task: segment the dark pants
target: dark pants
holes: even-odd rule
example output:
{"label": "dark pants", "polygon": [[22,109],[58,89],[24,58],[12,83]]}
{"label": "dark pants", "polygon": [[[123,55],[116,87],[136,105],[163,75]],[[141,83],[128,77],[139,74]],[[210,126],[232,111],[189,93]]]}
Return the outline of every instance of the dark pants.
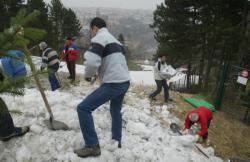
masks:
{"label": "dark pants", "polygon": [[61,86],[57,78],[55,73],[50,73],[52,74],[48,74],[50,75],[48,76],[51,87],[51,90],[54,91],[59,88],[61,87]]}
{"label": "dark pants", "polygon": [[[203,135],[202,139],[203,137],[203,140],[207,140],[208,138],[208,131]],[[208,120],[207,127],[208,129],[210,127],[211,121],[213,119],[209,119],[211,120]]]}
{"label": "dark pants", "polygon": [[99,144],[98,138],[95,130],[94,123],[92,115],[92,112],[100,106],[108,101],[110,101],[110,112],[112,119],[112,129],[111,127],[112,135],[112,139],[116,140],[120,142],[121,142],[122,132],[122,117],[121,110],[124,97],[129,87],[130,83],[126,82],[127,83],[107,83],[103,84],[97,89],[92,93],[78,105],[77,109],[80,125],[83,137],[85,141],[85,145],[89,146]]}
{"label": "dark pants", "polygon": [[151,94],[150,95],[151,99],[152,98],[156,97],[160,92],[161,94],[162,88],[163,86],[164,90],[164,94],[165,100],[166,102],[169,98],[169,88],[167,83],[166,80],[155,80],[157,87],[156,91]]}
{"label": "dark pants", "polygon": [[61,86],[56,75],[56,71],[57,72],[59,68],[59,64],[56,64],[56,65],[49,67],[49,70],[50,72],[48,76],[49,81],[51,86],[51,90],[54,91],[59,88],[61,87]]}
{"label": "dark pants", "polygon": [[75,80],[75,71],[76,61],[71,61],[67,60],[66,63],[67,61],[67,66],[70,76],[70,80],[71,78],[74,82]]}
{"label": "dark pants", "polygon": [[21,132],[21,128],[18,128],[14,127],[14,124],[11,116],[5,103],[2,99],[1,97],[0,100],[0,137],[6,137],[8,136],[14,132],[19,133]]}

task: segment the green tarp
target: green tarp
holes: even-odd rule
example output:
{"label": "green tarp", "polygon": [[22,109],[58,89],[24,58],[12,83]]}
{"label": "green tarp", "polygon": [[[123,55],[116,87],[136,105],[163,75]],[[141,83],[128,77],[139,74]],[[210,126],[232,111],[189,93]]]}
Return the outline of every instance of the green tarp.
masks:
{"label": "green tarp", "polygon": [[214,112],[216,111],[215,107],[211,104],[203,99],[191,98],[184,98],[184,101],[188,102],[190,104],[196,108],[201,107],[199,106],[204,106],[208,108]]}

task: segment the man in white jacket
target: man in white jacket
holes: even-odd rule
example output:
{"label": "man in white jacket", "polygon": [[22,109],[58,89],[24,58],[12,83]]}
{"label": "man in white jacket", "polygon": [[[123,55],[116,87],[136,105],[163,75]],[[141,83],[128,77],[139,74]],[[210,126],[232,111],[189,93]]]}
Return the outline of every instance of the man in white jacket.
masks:
{"label": "man in white jacket", "polygon": [[97,73],[101,83],[101,86],[84,99],[78,106],[77,109],[80,125],[85,143],[85,147],[74,152],[80,157],[99,156],[101,152],[98,139],[94,126],[94,123],[92,115],[92,112],[100,106],[110,100],[110,112],[112,119],[112,129],[111,127],[112,135],[112,139],[118,142],[118,147],[121,148],[122,130],[122,117],[121,110],[124,97],[129,87],[130,83],[130,79],[129,72],[124,54],[124,47],[116,38],[111,35],[106,27],[105,21],[100,18],[94,18],[91,22],[91,33],[92,37],[91,41],[91,45],[88,51],[84,54],[85,60],[85,79],[90,82]]}
{"label": "man in white jacket", "polygon": [[165,55],[161,55],[156,63],[154,67],[154,74],[155,80],[157,87],[157,88],[149,97],[153,100],[155,100],[155,98],[162,90],[162,86],[164,90],[164,94],[165,102],[168,102],[169,100],[169,87],[167,83],[167,79],[170,79],[174,74],[175,76],[176,71],[171,67],[173,66],[167,65],[166,61],[166,57]]}

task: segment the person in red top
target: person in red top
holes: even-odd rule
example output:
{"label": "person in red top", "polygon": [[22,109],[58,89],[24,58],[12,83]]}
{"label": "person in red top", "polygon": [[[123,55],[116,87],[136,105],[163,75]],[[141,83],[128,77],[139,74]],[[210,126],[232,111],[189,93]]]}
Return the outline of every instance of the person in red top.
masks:
{"label": "person in red top", "polygon": [[192,110],[188,113],[187,114],[185,121],[184,130],[184,134],[187,134],[190,128],[193,124],[198,123],[201,125],[201,128],[198,134],[197,133],[196,138],[195,136],[196,142],[206,142],[208,138],[208,129],[210,125],[211,121],[213,117],[213,112],[209,109],[203,106],[200,107]]}
{"label": "person in red top", "polygon": [[68,79],[72,79],[70,80],[75,81],[75,72],[76,74],[75,69],[76,61],[78,57],[79,50],[76,44],[74,43],[72,38],[70,37],[69,36],[66,40],[64,47],[63,54],[64,58],[62,59],[66,60],[68,71],[69,69],[70,77],[69,75]]}

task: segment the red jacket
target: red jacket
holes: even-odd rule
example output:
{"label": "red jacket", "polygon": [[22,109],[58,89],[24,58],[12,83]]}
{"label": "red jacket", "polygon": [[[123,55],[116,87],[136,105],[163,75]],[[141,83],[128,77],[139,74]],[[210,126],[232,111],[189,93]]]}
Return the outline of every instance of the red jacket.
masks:
{"label": "red jacket", "polygon": [[195,124],[189,119],[189,114],[194,112],[197,113],[198,113],[199,117],[198,121],[195,123],[200,123],[201,127],[201,129],[199,133],[200,136],[204,136],[206,133],[208,129],[208,121],[212,119],[213,115],[213,112],[209,109],[203,106],[200,107],[195,109],[194,109],[187,114],[185,121],[185,128],[188,129],[193,125],[191,124]]}
{"label": "red jacket", "polygon": [[66,55],[65,57],[66,61],[76,61],[77,60],[77,56],[79,52],[78,47],[74,44],[70,45],[72,46],[67,47],[65,44],[63,53],[67,54]]}

